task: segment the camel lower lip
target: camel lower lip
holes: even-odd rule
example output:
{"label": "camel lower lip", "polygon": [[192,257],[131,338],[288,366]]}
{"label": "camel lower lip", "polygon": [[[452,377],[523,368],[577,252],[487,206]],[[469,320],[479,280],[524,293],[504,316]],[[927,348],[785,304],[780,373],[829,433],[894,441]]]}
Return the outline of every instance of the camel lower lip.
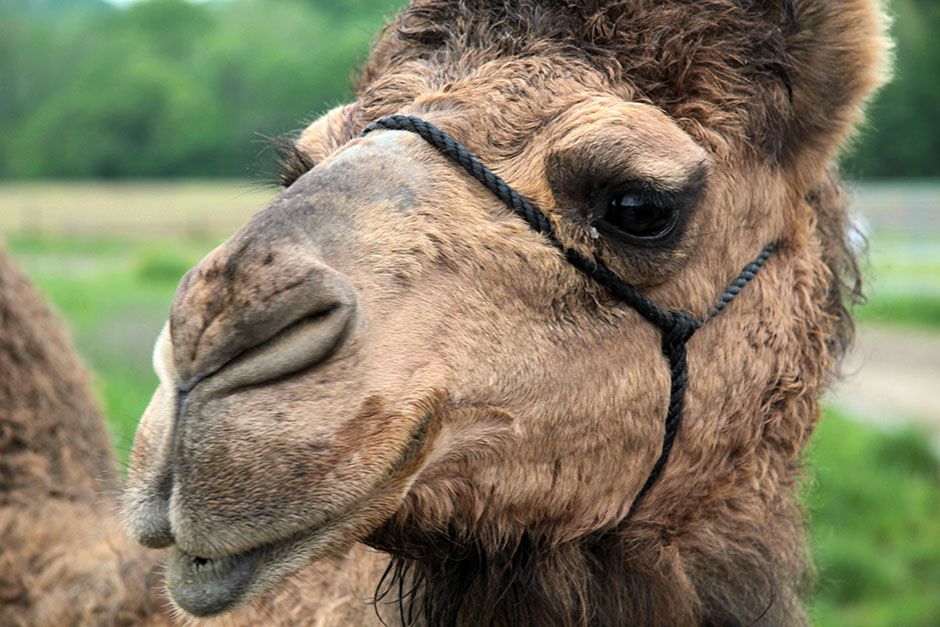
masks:
{"label": "camel lower lip", "polygon": [[239,603],[252,583],[263,562],[262,548],[253,549],[241,554],[213,559],[193,556],[175,546],[170,553],[166,578],[167,586],[175,602],[188,613],[198,617],[213,615],[230,609]]}

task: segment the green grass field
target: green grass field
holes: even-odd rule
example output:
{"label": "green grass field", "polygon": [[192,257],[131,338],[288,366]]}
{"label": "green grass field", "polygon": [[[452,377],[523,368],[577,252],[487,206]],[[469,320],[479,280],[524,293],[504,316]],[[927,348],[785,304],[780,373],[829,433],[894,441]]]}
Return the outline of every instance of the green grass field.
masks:
{"label": "green grass field", "polygon": [[[811,519],[812,548],[818,571],[818,590],[812,605],[814,624],[825,626],[932,626],[940,624],[940,466],[924,435],[910,430],[886,431],[861,424],[831,411],[822,421],[809,453],[806,503]],[[145,229],[130,236],[70,234],[51,221],[37,233],[22,229],[6,238],[6,245],[61,313],[94,374],[96,388],[110,424],[119,460],[127,457],[136,424],[157,382],[149,361],[152,344],[164,322],[179,277],[223,238],[222,221],[211,228],[184,231],[185,237],[170,237],[163,228]],[[870,305],[859,316],[863,323],[874,322],[940,329],[940,243],[928,244],[929,255],[912,248],[903,238],[873,238],[870,274],[875,277]],[[176,224],[192,224],[184,215],[173,215]],[[153,219],[160,221],[162,212],[154,210]]]}

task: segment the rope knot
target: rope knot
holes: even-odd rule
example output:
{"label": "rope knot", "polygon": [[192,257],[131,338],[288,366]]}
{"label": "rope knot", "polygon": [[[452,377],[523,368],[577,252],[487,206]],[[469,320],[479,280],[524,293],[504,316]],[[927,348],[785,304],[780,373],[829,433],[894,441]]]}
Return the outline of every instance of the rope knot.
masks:
{"label": "rope knot", "polygon": [[664,348],[669,347],[673,348],[684,345],[693,335],[700,325],[698,320],[683,312],[674,310],[669,312],[666,324],[662,327],[662,339]]}

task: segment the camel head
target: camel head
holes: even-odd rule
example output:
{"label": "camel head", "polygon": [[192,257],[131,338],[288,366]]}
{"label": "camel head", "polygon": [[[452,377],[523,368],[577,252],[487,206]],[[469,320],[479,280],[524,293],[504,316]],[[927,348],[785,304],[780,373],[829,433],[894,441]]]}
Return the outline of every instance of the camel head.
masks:
{"label": "camel head", "polygon": [[[730,595],[703,584],[706,572],[744,590],[743,576],[789,581],[799,559],[793,492],[798,482],[799,454],[818,416],[817,401],[849,332],[843,302],[846,218],[830,163],[856,122],[862,102],[881,80],[885,43],[875,0],[752,0],[574,2],[417,0],[384,30],[359,81],[355,100],[310,124],[286,151],[282,193],[183,278],[153,358],[161,382],[138,428],[123,508],[131,535],[148,547],[171,547],[166,578],[173,600],[195,616],[223,612],[257,596],[309,562],[364,541],[403,560],[431,563],[440,575],[456,564],[468,587],[490,585],[467,574],[476,563],[512,562],[526,546],[532,561],[563,547],[596,547],[566,561],[574,593],[550,602],[582,611],[588,591],[576,581],[606,554],[622,555],[638,578],[671,580],[672,592],[694,590],[700,617]],[[704,318],[731,279],[769,242],[777,248],[761,272],[722,314],[701,327],[687,344],[689,376],[682,423],[669,461],[651,492],[633,504],[660,453],[671,381],[657,328],[578,269],[487,189],[413,132],[362,130],[391,113],[418,116],[451,134],[549,217],[561,243],[603,263],[659,306]],[[722,568],[735,559],[772,566],[770,574]],[[549,588],[537,572],[529,588]]]}

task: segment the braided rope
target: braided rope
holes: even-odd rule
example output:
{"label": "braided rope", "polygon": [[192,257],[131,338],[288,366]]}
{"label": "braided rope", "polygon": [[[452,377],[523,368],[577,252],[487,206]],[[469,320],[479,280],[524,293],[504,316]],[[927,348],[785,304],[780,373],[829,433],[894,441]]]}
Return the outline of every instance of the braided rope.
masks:
{"label": "braided rope", "polygon": [[705,319],[706,322],[717,316],[741,291],[747,283],[754,279],[756,275],[766,262],[774,250],[774,244],[768,244],[762,250],[756,258],[748,264],[727,288],[715,306],[710,310]]}
{"label": "braided rope", "polygon": [[532,229],[546,237],[553,246],[563,253],[567,261],[587,276],[603,286],[614,296],[629,305],[642,316],[662,331],[662,350],[670,369],[670,397],[664,427],[663,442],[660,454],[631,506],[630,515],[656,482],[667,462],[681,424],[688,373],[686,344],[698,328],[721,313],[755,277],[774,251],[774,244],[768,244],[740,273],[728,286],[704,319],[697,319],[679,310],[663,310],[636,288],[620,279],[599,259],[586,257],[577,250],[566,247],[558,240],[550,219],[536,206],[513,189],[507,182],[485,165],[461,143],[437,126],[413,116],[391,115],[380,119],[368,126],[360,135],[363,136],[375,130],[397,130],[415,133],[470,174],[529,224]]}

